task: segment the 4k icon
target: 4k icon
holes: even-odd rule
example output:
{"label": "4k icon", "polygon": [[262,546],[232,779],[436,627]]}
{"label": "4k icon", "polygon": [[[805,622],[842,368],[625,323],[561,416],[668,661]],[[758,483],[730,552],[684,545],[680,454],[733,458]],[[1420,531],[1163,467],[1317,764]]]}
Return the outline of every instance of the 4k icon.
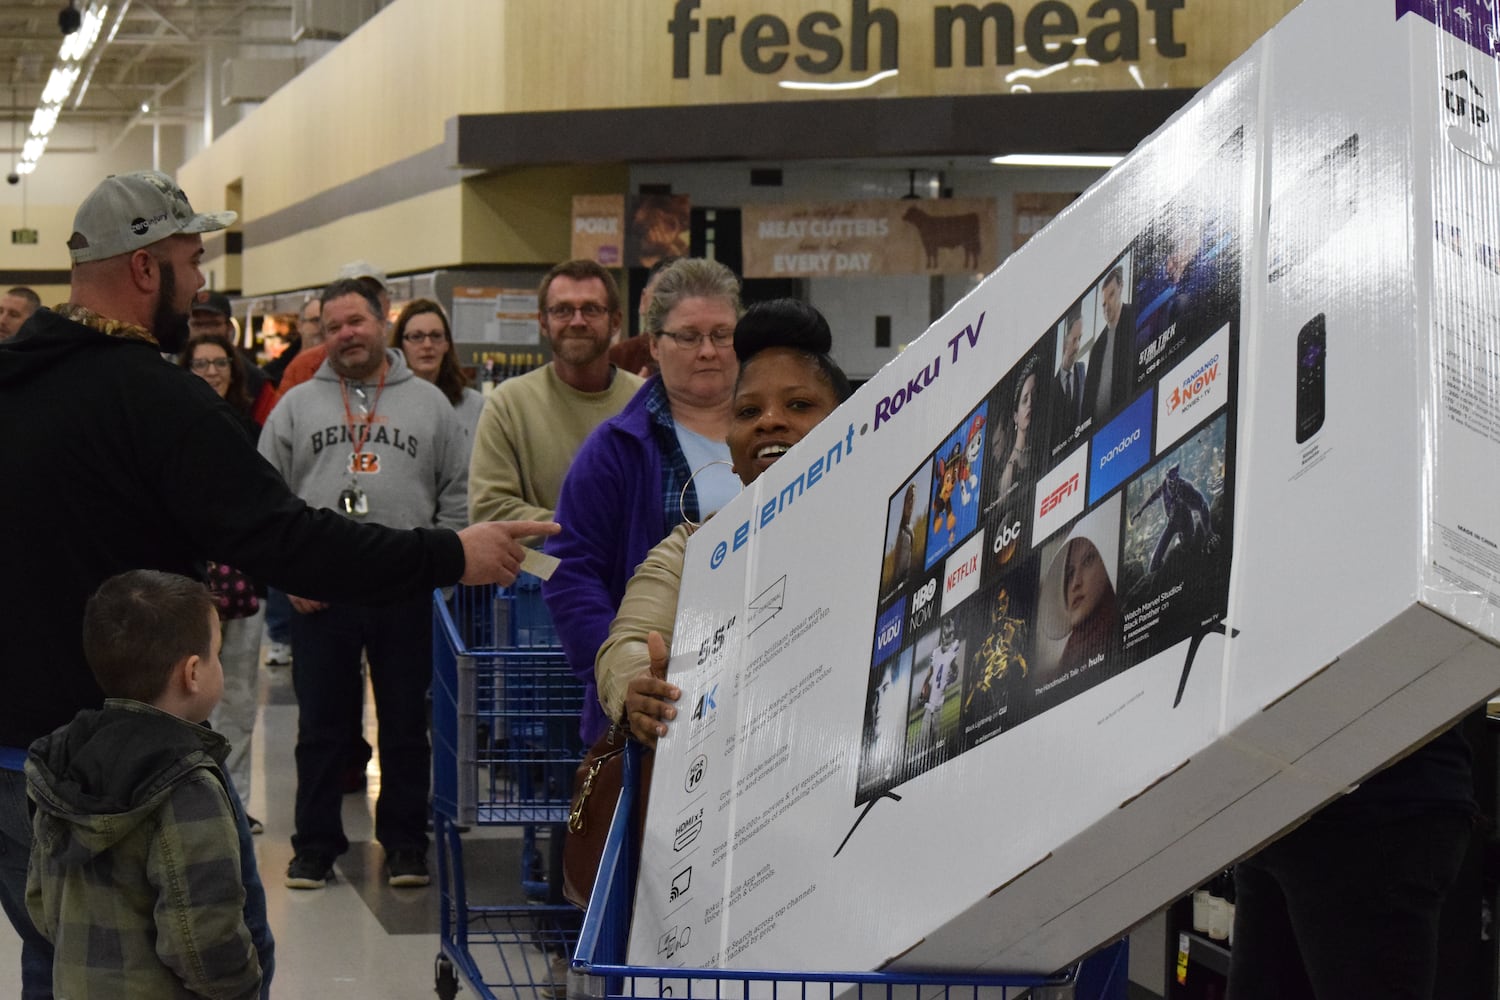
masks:
{"label": "4k icon", "polygon": [[712,711],[716,708],[715,696],[717,689],[717,684],[706,694],[699,697],[694,711],[691,718],[696,721],[703,719],[706,713]]}

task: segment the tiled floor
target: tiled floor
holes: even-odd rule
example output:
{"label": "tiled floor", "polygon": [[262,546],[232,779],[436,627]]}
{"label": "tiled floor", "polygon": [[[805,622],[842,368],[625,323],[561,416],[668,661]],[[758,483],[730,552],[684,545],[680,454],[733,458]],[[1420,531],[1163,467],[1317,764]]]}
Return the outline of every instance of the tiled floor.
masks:
{"label": "tiled floor", "polygon": [[[296,711],[288,668],[262,669],[262,709],[255,736],[251,812],[265,822],[266,834],[255,838],[257,859],[267,891],[270,922],[278,944],[273,996],[295,1000],[400,1000],[434,996],[434,963],[439,950],[436,851],[429,854],[435,881],[427,889],[392,889],[385,882],[380,848],[373,841],[373,811],[380,780],[378,761],[371,762],[367,792],[345,797],[343,820],[352,848],[336,865],[337,879],[320,891],[290,891],[281,884],[291,854]],[[513,830],[481,827],[465,835],[466,884],[477,900],[519,903],[519,843]],[[0,996],[19,992],[19,943],[7,924],[0,920]],[[516,978],[540,980],[543,961],[535,948],[508,948],[507,962],[525,962],[539,973]],[[477,947],[473,949],[483,968],[496,962]],[[374,744],[373,713],[367,700],[369,739]]]}

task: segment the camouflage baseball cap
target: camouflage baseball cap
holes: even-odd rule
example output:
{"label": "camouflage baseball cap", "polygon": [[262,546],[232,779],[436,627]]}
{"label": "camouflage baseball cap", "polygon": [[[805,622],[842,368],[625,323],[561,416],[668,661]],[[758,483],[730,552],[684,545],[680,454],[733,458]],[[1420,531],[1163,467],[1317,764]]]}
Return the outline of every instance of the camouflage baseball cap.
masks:
{"label": "camouflage baseball cap", "polygon": [[233,224],[238,216],[234,211],[195,213],[185,195],[170,177],[158,170],[108,176],[81,204],[75,216],[73,233],[68,241],[72,262],[79,263],[101,260],[128,253],[179,233],[195,234],[219,231]]}

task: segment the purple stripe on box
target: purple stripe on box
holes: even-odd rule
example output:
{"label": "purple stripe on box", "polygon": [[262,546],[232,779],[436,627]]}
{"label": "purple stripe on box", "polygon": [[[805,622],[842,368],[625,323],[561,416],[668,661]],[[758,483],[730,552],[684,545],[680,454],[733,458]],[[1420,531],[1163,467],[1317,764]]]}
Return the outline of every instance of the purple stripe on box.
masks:
{"label": "purple stripe on box", "polygon": [[1498,0],[1395,0],[1397,20],[1409,12],[1436,25],[1448,33],[1493,56],[1500,55],[1500,22],[1496,9]]}

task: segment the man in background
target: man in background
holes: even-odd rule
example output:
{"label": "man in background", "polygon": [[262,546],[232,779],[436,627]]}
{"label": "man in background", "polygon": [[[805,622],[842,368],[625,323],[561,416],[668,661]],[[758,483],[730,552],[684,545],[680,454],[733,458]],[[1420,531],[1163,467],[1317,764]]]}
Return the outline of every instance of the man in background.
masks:
{"label": "man in background", "polygon": [[5,340],[16,335],[24,323],[41,304],[40,299],[36,292],[26,286],[16,286],[0,297],[0,340]]}
{"label": "man in background", "polygon": [[471,521],[512,520],[526,512],[526,519],[551,520],[564,477],[582,443],[599,424],[620,412],[644,380],[611,364],[608,346],[621,324],[620,294],[610,273],[592,260],[571,260],[555,266],[543,279],[538,294],[540,335],[552,346],[551,363],[520,376],[505,380],[488,398],[476,429],[469,476],[469,512]]}
{"label": "man in background", "polygon": [[[357,281],[371,294],[375,296],[381,307],[381,321],[388,325],[390,309],[390,297],[385,273],[365,260],[356,260],[344,265],[335,279],[349,279]],[[319,326],[319,343],[310,346],[304,343],[303,348],[295,359],[286,368],[280,384],[280,392],[283,396],[291,388],[311,379],[326,357],[326,350],[321,341],[323,334]]]}

